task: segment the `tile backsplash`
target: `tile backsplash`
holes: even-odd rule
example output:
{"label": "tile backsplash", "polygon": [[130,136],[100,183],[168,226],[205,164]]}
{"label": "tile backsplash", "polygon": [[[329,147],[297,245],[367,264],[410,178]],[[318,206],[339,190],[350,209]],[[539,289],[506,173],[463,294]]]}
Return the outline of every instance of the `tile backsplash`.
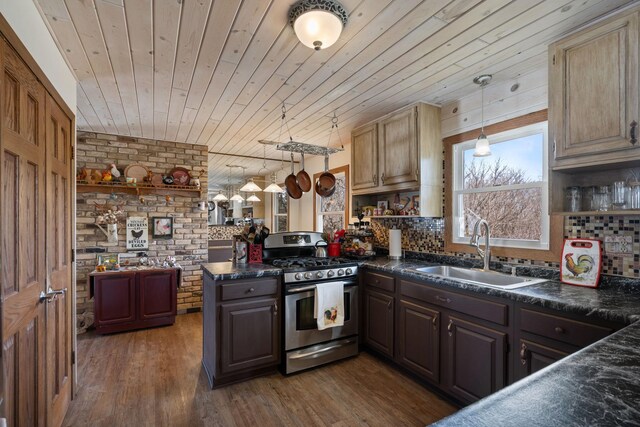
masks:
{"label": "tile backsplash", "polygon": [[[635,278],[640,278],[640,216],[572,216],[564,218],[564,238],[588,238],[601,240],[603,244],[603,273],[613,275]],[[381,218],[372,220],[372,229],[375,236],[376,247],[388,248],[388,230],[392,228],[402,229],[402,246],[405,251],[415,252],[453,255],[466,258],[475,258],[476,254],[460,253],[447,253],[444,249],[444,218]],[[500,257],[494,257],[494,261],[518,264],[543,266],[559,268],[559,262],[547,262],[524,259]]]}

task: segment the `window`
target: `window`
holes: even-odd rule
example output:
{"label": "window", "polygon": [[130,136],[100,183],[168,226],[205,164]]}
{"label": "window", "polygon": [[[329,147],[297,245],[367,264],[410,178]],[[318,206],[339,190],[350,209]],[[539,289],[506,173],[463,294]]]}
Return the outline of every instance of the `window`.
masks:
{"label": "window", "polygon": [[[272,232],[281,232],[288,231],[288,219],[289,203],[288,196],[286,192],[281,192],[277,193],[272,193],[273,218],[272,220],[273,228]],[[280,184],[281,187],[284,187],[284,184]]]}
{"label": "window", "polygon": [[[347,225],[348,211],[349,189],[348,183],[349,169],[348,165],[329,170],[336,178],[335,191],[330,197],[321,197],[315,192],[314,217],[314,227],[315,231],[326,232],[337,230],[345,229]],[[321,173],[314,174],[314,181],[315,183]]]}
{"label": "window", "polygon": [[550,245],[549,238],[550,221],[548,211],[547,132],[547,121],[496,133],[490,136],[492,155],[487,157],[473,157],[475,139],[452,145],[452,242],[468,244],[476,221],[481,218],[486,219],[491,227],[491,246],[548,250]]}

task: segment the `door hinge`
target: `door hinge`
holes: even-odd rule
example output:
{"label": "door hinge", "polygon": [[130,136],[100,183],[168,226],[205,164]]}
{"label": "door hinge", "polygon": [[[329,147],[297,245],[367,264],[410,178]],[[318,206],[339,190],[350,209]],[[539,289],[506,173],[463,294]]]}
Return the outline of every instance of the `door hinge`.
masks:
{"label": "door hinge", "polygon": [[76,355],[75,351],[72,351],[71,354],[71,363],[73,366],[76,362]]}
{"label": "door hinge", "polygon": [[71,261],[72,263],[75,262],[75,250],[73,249],[71,249]]}
{"label": "door hinge", "polygon": [[73,144],[71,147],[71,158],[72,160],[75,159],[75,148]]}
{"label": "door hinge", "polygon": [[552,58],[552,64],[554,65],[556,64],[556,60],[555,53]]}

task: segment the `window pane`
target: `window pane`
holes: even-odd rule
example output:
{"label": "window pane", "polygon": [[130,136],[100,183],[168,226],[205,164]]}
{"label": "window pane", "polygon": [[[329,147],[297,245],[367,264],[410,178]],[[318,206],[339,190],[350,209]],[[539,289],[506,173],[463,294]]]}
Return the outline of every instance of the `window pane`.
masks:
{"label": "window pane", "polygon": [[287,217],[285,216],[276,216],[275,219],[276,228],[275,232],[280,232],[287,231]]}
{"label": "window pane", "polygon": [[320,208],[321,212],[339,212],[343,213],[345,210],[345,203],[346,199],[345,194],[345,175],[342,173],[336,176],[335,190],[332,196],[328,197],[321,197],[321,206]]}
{"label": "window pane", "polygon": [[534,240],[541,240],[542,214],[542,188],[530,188],[528,189],[510,190],[463,194],[461,200],[464,223],[464,236],[470,237],[476,221],[480,218],[486,219],[491,226],[491,238]]}
{"label": "window pane", "polygon": [[344,223],[344,215],[342,211],[341,213],[337,214],[325,214],[321,215],[322,225],[322,231],[327,232],[335,230],[340,230],[345,228]]}
{"label": "window pane", "polygon": [[517,184],[533,182],[539,182],[543,180],[543,145],[544,139],[543,134],[536,134],[491,144],[491,157],[479,158],[473,157],[474,147],[464,150],[464,178],[463,189],[465,189]]}
{"label": "window pane", "polygon": [[281,192],[283,193],[275,193],[276,202],[275,205],[275,213],[278,214],[286,214],[288,205],[287,200],[288,196],[286,192]]}

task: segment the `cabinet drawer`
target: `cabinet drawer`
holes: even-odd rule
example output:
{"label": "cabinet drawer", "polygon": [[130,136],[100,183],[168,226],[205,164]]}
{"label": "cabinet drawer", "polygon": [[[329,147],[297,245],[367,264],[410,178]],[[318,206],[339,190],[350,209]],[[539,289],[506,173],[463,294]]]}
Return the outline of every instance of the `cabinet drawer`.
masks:
{"label": "cabinet drawer", "polygon": [[520,309],[520,329],[531,333],[563,342],[581,347],[586,346],[607,336],[614,331],[612,328],[598,326],[583,322],[568,319],[553,315],[526,309]]}
{"label": "cabinet drawer", "polygon": [[400,291],[401,295],[417,299],[432,304],[449,308],[456,311],[505,326],[508,324],[508,305],[473,297],[445,291],[431,287],[427,285],[402,280],[400,283]]}
{"label": "cabinet drawer", "polygon": [[377,288],[391,293],[395,292],[395,281],[394,277],[388,276],[381,274],[370,272],[365,272],[363,278],[365,287],[366,286]]}
{"label": "cabinet drawer", "polygon": [[259,280],[241,280],[228,283],[224,283],[220,285],[222,301],[268,295],[275,295],[278,291],[278,278],[264,278]]}

